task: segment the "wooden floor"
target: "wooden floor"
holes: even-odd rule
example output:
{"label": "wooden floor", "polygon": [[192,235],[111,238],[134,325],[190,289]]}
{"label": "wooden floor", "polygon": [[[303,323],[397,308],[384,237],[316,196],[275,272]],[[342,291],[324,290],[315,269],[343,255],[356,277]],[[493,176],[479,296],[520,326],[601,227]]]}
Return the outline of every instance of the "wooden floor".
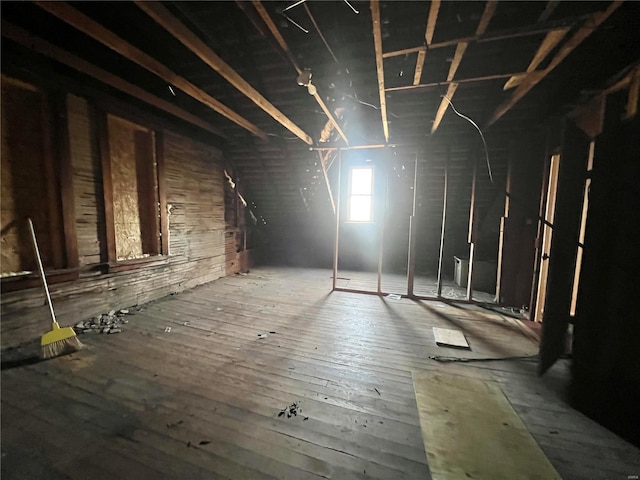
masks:
{"label": "wooden floor", "polygon": [[[364,291],[377,292],[378,282],[378,272],[347,271],[342,269],[337,276],[337,287]],[[407,273],[400,274],[396,273],[383,273],[381,277],[381,292],[388,294],[407,295]],[[414,278],[414,296],[437,298],[437,275],[416,274]],[[461,287],[454,283],[453,278],[443,277],[441,289],[441,297],[450,300],[466,300],[467,287]],[[471,297],[477,302],[493,303],[495,295],[490,293],[474,290]]]}
{"label": "wooden floor", "polygon": [[[458,307],[436,302],[385,299],[375,296],[341,292],[330,293],[330,271],[260,268],[245,276],[227,277],[201,287],[148,304],[132,315],[122,334],[86,334],[81,337],[88,348],[70,356],[2,371],[2,479],[162,479],[267,478],[300,480],[322,478],[430,479],[411,378],[413,370],[435,370],[497,382],[559,473],[566,479],[621,478],[640,473],[640,451],[567,406],[561,397],[569,376],[566,360],[555,366],[543,380],[536,377],[534,361],[503,361],[466,364],[438,363],[428,356],[500,357],[537,354],[537,344],[516,321],[470,306]],[[463,329],[473,350],[453,350],[435,346],[431,326]],[[278,414],[295,401],[302,410],[296,417]]]}

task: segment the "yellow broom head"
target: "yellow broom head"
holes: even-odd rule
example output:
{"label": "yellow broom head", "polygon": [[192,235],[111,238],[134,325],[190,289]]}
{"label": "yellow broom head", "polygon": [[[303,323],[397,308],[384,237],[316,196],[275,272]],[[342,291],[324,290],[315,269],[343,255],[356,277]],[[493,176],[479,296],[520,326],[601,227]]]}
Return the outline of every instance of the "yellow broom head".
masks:
{"label": "yellow broom head", "polygon": [[75,332],[72,327],[67,327],[61,328],[57,322],[54,322],[52,330],[44,334],[41,339],[41,359],[47,359],[52,358],[57,356],[75,352],[83,348],[83,345],[77,337]]}

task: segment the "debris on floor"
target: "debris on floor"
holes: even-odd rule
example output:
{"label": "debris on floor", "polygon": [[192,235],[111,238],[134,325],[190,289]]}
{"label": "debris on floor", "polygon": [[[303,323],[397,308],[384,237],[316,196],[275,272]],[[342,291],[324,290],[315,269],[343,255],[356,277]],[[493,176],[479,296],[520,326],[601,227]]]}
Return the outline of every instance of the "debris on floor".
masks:
{"label": "debris on floor", "polygon": [[398,294],[389,294],[385,297],[391,300],[400,300],[402,299],[402,295]]}
{"label": "debris on floor", "polygon": [[435,339],[436,345],[441,346],[452,347],[456,348],[471,349],[462,331],[456,330],[433,327],[433,331]]}
{"label": "debris on floor", "polygon": [[170,333],[171,331],[171,327],[169,326],[167,326],[164,331],[166,333]]}
{"label": "debris on floor", "polygon": [[122,309],[118,311],[112,310],[107,313],[85,320],[79,322],[73,327],[76,334],[86,334],[94,332],[98,332],[106,334],[118,333],[122,333],[122,325],[129,323],[129,320],[124,317],[128,316],[130,311],[127,309]]}
{"label": "debris on floor", "polygon": [[257,335],[258,339],[263,339],[268,337],[268,334],[264,333],[260,333]]}
{"label": "debris on floor", "polygon": [[374,386],[374,390],[379,394],[377,395],[381,395],[380,391],[376,388]]}
{"label": "debris on floor", "polygon": [[[278,413],[278,417],[282,417],[286,415],[287,418],[291,418],[293,416],[297,416],[299,412],[300,413],[302,412],[302,408],[300,407],[301,401],[299,402],[294,402],[292,403],[288,406],[283,409]],[[308,420],[307,416],[304,420]]]}
{"label": "debris on floor", "polygon": [[174,423],[170,423],[166,424],[166,427],[169,428],[174,428],[183,423],[183,420],[180,420]]}

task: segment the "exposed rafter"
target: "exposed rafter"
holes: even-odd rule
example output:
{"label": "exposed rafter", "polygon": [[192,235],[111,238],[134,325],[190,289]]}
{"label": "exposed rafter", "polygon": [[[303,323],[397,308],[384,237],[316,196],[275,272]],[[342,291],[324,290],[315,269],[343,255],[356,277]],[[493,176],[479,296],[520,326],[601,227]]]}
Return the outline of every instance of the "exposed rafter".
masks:
{"label": "exposed rafter", "polygon": [[187,80],[172,71],[161,63],[132,45],[101,25],[64,2],[36,2],[40,7],[61,20],[115,51],[129,60],[148,70],[172,85],[179,88],[192,97],[228,119],[263,139],[267,138],[267,134],[258,127]]}
{"label": "exposed rafter", "polygon": [[428,16],[426,29],[425,34],[425,40],[428,47],[432,42],[435,30],[438,15],[441,2],[440,0],[432,0],[431,3]]}
{"label": "exposed rafter", "polygon": [[[280,47],[284,52],[297,72],[298,73],[302,72],[286,42],[275,24],[262,4],[259,0],[254,0],[253,3],[258,13],[262,19]],[[318,94],[316,89],[313,97],[326,115],[344,141],[348,144],[348,140],[337,120],[328,108],[320,95]]]}
{"label": "exposed rafter", "polygon": [[549,0],[547,3],[543,12],[539,17],[539,21],[544,21],[548,20],[555,10],[559,4],[559,0]]}
{"label": "exposed rafter", "polygon": [[415,70],[414,74],[413,85],[419,85],[422,75],[422,73],[426,56],[426,50],[422,50],[418,52]]}
{"label": "exposed rafter", "polygon": [[[546,24],[537,24],[500,31],[489,34],[465,36],[449,40],[431,43],[428,48],[430,50],[450,47],[462,42],[473,43],[480,43],[507,40],[512,39],[545,34],[551,31],[578,24],[589,18],[588,14],[570,19],[564,19],[560,21],[547,22]],[[383,58],[390,58],[398,56],[402,56],[427,50],[426,45],[421,45],[414,47],[406,48],[383,53]]]}
{"label": "exposed rafter", "polygon": [[379,0],[371,0],[370,6],[372,15],[372,22],[374,41],[376,63],[378,86],[380,101],[380,106],[385,142],[389,142],[389,131],[386,104],[386,96],[384,82],[384,70],[383,61],[381,24],[380,13]]}
{"label": "exposed rafter", "polygon": [[[548,32],[534,56],[527,69],[526,72],[529,73],[535,70],[538,66],[551,52],[555,47],[565,36],[570,29],[570,27],[564,27]],[[548,19],[560,2],[557,0],[549,0],[544,10],[538,20],[542,22]],[[505,84],[503,88],[505,90],[518,86],[524,77],[524,75],[518,75],[510,78]]]}
{"label": "exposed rafter", "polygon": [[[441,102],[436,113],[434,121],[431,130],[432,135],[436,131],[440,124],[449,104],[453,97],[458,87],[458,83],[453,82],[455,75],[468,46],[468,42],[461,42],[457,44],[455,54],[448,73],[447,80],[450,83],[446,94],[446,98],[442,98]],[[483,13],[476,30],[476,36],[482,36],[485,32],[495,12],[497,4],[497,0],[488,0]]]}
{"label": "exposed rafter", "polygon": [[497,74],[475,77],[461,79],[457,79],[454,81],[445,81],[435,82],[413,85],[409,85],[394,87],[386,87],[385,92],[414,90],[437,87],[443,86],[447,86],[452,83],[456,83],[460,84],[467,83],[474,83],[509,78],[515,76],[523,75],[527,72],[519,72],[515,73],[511,73]]}
{"label": "exposed rafter", "polygon": [[312,138],[265,98],[214,52],[196,35],[176,18],[163,6],[157,2],[147,2],[135,1],[136,5],[165,29],[210,67],[264,111],[295,135],[308,144],[313,144]]}
{"label": "exposed rafter", "polygon": [[2,19],[2,36],[7,38],[32,50],[53,59],[101,82],[145,102],[174,116],[219,136],[226,139],[224,134],[220,129],[196,116],[178,107],[172,103],[149,93],[143,89],[64,50],[44,40],[39,38],[16,26]]}
{"label": "exposed rafter", "polygon": [[627,102],[625,115],[625,119],[631,119],[635,117],[638,111],[638,106],[640,95],[640,68],[636,68],[630,79],[630,83]]}
{"label": "exposed rafter", "polygon": [[[428,49],[432,42],[440,6],[440,0],[432,0],[431,3],[428,15],[425,36],[426,48]],[[426,49],[419,51],[416,63],[413,85],[418,85],[420,82],[426,54]]]}
{"label": "exposed rafter", "polygon": [[610,3],[605,10],[592,15],[583,24],[563,45],[552,59],[547,67],[543,70],[530,72],[522,81],[511,97],[498,107],[488,122],[488,126],[492,125],[506,113],[521,99],[556,67],[615,11],[621,6],[623,0],[618,0]]}
{"label": "exposed rafter", "polygon": [[570,29],[569,26],[565,28],[548,32],[535,54],[528,67],[525,73],[523,74],[511,77],[505,84],[503,88],[505,90],[518,86],[526,76],[526,74],[535,70],[544,60],[565,36]]}

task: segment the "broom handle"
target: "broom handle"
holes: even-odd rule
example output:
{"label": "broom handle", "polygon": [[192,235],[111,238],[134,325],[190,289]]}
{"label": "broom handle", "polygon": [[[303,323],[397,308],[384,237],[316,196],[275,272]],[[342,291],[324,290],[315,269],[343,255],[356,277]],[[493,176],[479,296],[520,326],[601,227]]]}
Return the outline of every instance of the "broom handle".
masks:
{"label": "broom handle", "polygon": [[46,294],[48,306],[49,306],[52,322],[56,324],[56,320],[55,315],[52,304],[48,287],[46,280],[45,275],[37,242],[33,224],[31,219],[28,217],[28,223],[33,243],[35,253],[42,283]]}

